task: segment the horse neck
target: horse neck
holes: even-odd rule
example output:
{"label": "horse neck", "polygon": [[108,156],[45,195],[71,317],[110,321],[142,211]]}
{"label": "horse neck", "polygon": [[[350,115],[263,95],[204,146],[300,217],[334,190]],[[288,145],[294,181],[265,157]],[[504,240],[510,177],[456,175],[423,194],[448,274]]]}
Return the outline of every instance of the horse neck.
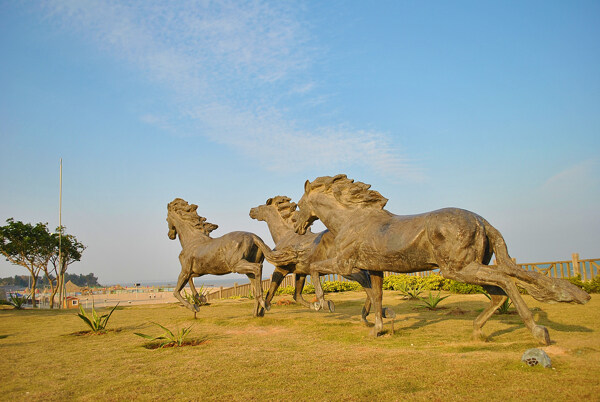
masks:
{"label": "horse neck", "polygon": [[313,209],[314,211],[321,221],[334,236],[338,234],[342,227],[357,211],[348,208],[342,205],[334,199],[326,195],[322,195],[318,200],[318,202],[313,202]]}
{"label": "horse neck", "polygon": [[290,232],[294,232],[294,228],[285,221],[281,216],[278,211],[272,208],[267,208],[268,213],[266,215],[264,220],[267,224],[272,237],[274,242],[277,244],[281,238],[290,233]]}
{"label": "horse neck", "polygon": [[182,248],[184,248],[191,243],[204,242],[212,239],[207,235],[198,229],[186,223],[182,222],[178,220],[176,227],[178,237],[180,241]]}

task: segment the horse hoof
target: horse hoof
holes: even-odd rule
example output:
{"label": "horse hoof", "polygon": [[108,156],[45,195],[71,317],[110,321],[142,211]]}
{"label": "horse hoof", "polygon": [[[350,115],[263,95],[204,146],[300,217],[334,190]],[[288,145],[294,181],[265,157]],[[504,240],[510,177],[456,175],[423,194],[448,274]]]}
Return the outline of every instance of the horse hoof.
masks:
{"label": "horse hoof", "polygon": [[474,330],[472,334],[472,338],[474,341],[487,342],[488,340],[487,336],[480,330]]}
{"label": "horse hoof", "polygon": [[265,305],[265,309],[266,311],[270,311],[271,307],[271,304],[269,303]]}
{"label": "horse hoof", "polygon": [[327,302],[328,311],[332,313],[335,312],[335,305],[333,301],[329,300]]}
{"label": "horse hoof", "polygon": [[397,316],[396,315],[395,311],[389,308],[384,308],[382,312],[383,319],[384,318],[388,318],[393,319]]}
{"label": "horse hoof", "polygon": [[258,312],[257,316],[260,317],[264,317],[265,315],[265,309],[263,308],[261,308]]}
{"label": "horse hoof", "polygon": [[533,329],[532,334],[533,332],[533,335],[538,341],[539,342],[544,345],[550,345],[551,343],[550,337],[548,331],[544,326],[536,325]]}
{"label": "horse hoof", "polygon": [[321,306],[319,302],[315,302],[311,304],[311,308],[316,311],[319,311],[321,308]]}
{"label": "horse hoof", "polygon": [[379,330],[375,327],[371,329],[370,334],[373,337],[378,337],[380,335],[381,331],[382,330]]}

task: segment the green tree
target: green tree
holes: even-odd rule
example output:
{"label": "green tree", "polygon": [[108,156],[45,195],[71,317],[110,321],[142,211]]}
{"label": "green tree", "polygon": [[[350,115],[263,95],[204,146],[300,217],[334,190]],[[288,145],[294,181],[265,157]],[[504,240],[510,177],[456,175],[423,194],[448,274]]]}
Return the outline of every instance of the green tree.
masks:
{"label": "green tree", "polygon": [[9,218],[6,225],[0,227],[0,252],[9,262],[26,268],[29,272],[31,276],[31,296],[33,308],[36,306],[35,293],[36,286],[39,273],[46,267],[54,252],[54,240],[48,229],[46,224],[39,223],[34,225]]}
{"label": "green tree", "polygon": [[[82,254],[86,247],[77,240],[75,236],[63,233],[65,228],[63,225],[62,230],[58,226],[56,233],[52,234],[54,245],[54,250],[48,264],[43,269],[51,288],[50,304],[50,308],[54,308],[54,297],[60,288],[60,300],[63,301],[63,296],[62,291],[64,287],[66,271],[69,265],[76,261],[80,261]],[[59,254],[59,246],[61,251]]]}

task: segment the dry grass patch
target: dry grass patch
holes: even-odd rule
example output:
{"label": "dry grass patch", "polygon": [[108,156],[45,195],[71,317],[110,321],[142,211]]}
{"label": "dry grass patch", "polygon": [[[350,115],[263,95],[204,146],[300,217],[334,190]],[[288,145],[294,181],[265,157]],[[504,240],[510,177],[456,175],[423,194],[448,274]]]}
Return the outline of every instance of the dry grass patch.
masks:
{"label": "dry grass patch", "polygon": [[[202,307],[195,321],[190,311],[176,305],[128,307],[115,311],[108,326],[113,330],[101,336],[72,336],[75,332],[85,330],[84,325],[73,311],[0,311],[0,366],[2,398],[6,400],[123,399],[228,400],[335,400],[412,399],[416,400],[503,399],[594,400],[600,393],[600,297],[595,294],[587,305],[546,305],[525,297],[540,323],[547,326],[555,343],[545,349],[552,359],[554,370],[526,366],[519,360],[526,349],[538,346],[517,315],[494,315],[484,328],[491,337],[488,343],[470,341],[472,321],[488,302],[483,295],[453,295],[442,302],[443,310],[417,309],[418,301],[401,300],[396,292],[386,291],[383,304],[396,310],[395,333],[372,339],[360,319],[360,310],[364,301],[363,291],[328,295],[336,304],[336,313],[314,312],[297,305],[274,305],[264,318],[252,318],[251,312],[253,301],[245,299],[220,301]],[[200,342],[197,346],[147,350],[145,341],[133,334],[153,329],[152,320],[170,328],[194,325],[189,338]],[[384,320],[386,329],[390,329],[390,320]]]}

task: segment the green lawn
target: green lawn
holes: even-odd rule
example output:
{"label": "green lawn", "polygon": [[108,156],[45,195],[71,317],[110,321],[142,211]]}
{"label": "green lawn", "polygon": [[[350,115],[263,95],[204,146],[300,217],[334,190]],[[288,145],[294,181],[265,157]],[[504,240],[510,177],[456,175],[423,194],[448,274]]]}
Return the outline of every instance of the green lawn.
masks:
{"label": "green lawn", "polygon": [[[219,400],[464,400],[598,400],[600,395],[600,296],[595,294],[587,305],[541,304],[525,296],[539,323],[548,327],[554,344],[546,348],[555,369],[529,368],[519,361],[525,349],[538,346],[517,315],[495,315],[484,328],[491,338],[487,343],[470,341],[472,320],[488,301],[483,295],[452,295],[440,304],[444,309],[432,311],[417,307],[419,302],[402,300],[394,291],[385,291],[384,304],[396,310],[395,333],[372,338],[358,317],[365,293],[355,292],[328,295],[336,304],[336,313],[313,312],[296,305],[274,305],[264,318],[256,319],[251,316],[252,301],[244,299],[218,301],[202,308],[195,321],[191,312],[175,304],[123,308],[115,311],[108,325],[112,331],[104,335],[78,335],[85,327],[74,311],[0,310],[0,400],[132,399]],[[190,338],[207,341],[196,346],[150,350],[144,347],[147,342],[133,333],[159,334],[160,330],[149,321],[155,321],[173,329],[195,323]],[[390,321],[385,319],[385,329],[391,329]],[[283,295],[274,301],[291,298]]]}

